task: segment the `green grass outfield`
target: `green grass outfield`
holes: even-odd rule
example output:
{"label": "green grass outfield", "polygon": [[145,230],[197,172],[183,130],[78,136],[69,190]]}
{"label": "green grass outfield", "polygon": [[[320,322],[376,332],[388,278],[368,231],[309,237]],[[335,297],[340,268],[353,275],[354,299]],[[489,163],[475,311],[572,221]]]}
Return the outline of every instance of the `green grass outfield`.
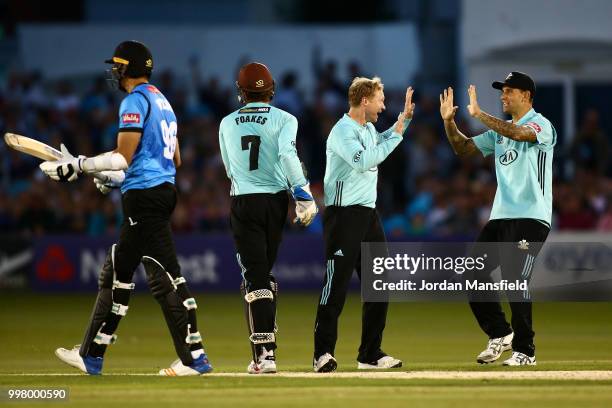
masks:
{"label": "green grass outfield", "polygon": [[[147,294],[133,296],[129,312],[120,325],[118,342],[109,348],[104,369],[106,376],[94,377],[75,375],[77,371],[61,363],[53,354],[54,348],[79,344],[95,295],[43,295],[0,292],[0,388],[4,394],[11,387],[65,387],[70,389],[69,406],[108,406],[121,402],[121,408],[134,406],[281,407],[331,406],[370,407],[376,403],[382,408],[399,406],[424,407],[477,406],[515,407],[524,402],[534,407],[612,406],[612,380],[549,379],[545,376],[537,379],[500,379],[495,376],[508,372],[527,373],[534,371],[612,370],[612,303],[588,303],[536,304],[534,313],[538,367],[505,369],[501,364],[482,366],[475,363],[475,356],[485,345],[486,339],[477,326],[466,304],[391,303],[383,347],[386,352],[404,360],[402,371],[414,372],[427,371],[476,371],[488,373],[487,378],[463,379],[309,377],[305,378],[274,376],[214,376],[191,378],[164,378],[118,374],[153,374],[176,358],[157,303]],[[197,294],[200,330],[216,373],[243,373],[250,359],[250,354],[240,296]],[[317,294],[286,294],[281,292],[279,302],[278,367],[281,372],[311,373],[312,333],[317,299]],[[357,372],[355,358],[359,340],[361,315],[358,296],[350,296],[341,317],[338,347],[336,351],[340,372]],[[4,400],[0,397],[0,406],[12,406]],[[13,405],[23,407],[29,403],[20,402]]]}

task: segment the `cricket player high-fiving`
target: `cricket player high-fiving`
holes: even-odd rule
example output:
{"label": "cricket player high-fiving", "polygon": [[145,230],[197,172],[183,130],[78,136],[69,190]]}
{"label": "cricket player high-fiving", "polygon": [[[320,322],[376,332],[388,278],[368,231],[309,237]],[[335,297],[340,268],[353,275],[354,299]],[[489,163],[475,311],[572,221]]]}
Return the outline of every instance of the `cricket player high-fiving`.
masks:
{"label": "cricket player high-fiving", "polygon": [[63,147],[64,159],[57,161],[46,161],[39,166],[52,179],[60,181],[74,181],[82,174],[101,173],[109,178],[105,184],[95,179],[98,187],[104,194],[111,188],[121,188],[124,219],[118,243],[111,246],[99,277],[99,291],[82,344],[72,349],[58,348],[55,353],[61,360],[89,374],[101,374],[106,347],[116,341],[115,332],[121,319],[127,312],[130,295],[134,287],[132,280],[135,269],[142,262],[151,291],[160,305],[173,340],[178,359],[168,368],[160,371],[159,375],[170,376],[200,375],[213,370],[203,347],[196,320],[196,302],[180,272],[170,226],[170,217],[176,205],[175,172],[181,161],[177,137],[177,120],[170,104],[159,90],[149,82],[153,67],[153,56],[144,44],[134,41],[124,41],[117,46],[112,58],[105,62],[112,64],[109,81],[117,88],[127,93],[120,107],[117,149],[91,158],[82,156],[74,157]]}
{"label": "cricket player high-fiving", "polygon": [[225,117],[221,122],[219,130],[220,151],[227,175],[231,182],[231,205],[230,222],[237,253],[237,261],[241,269],[243,280],[241,289],[244,300],[252,357],[246,371],[251,374],[276,373],[276,362],[274,352],[277,346],[275,318],[276,314],[277,284],[271,272],[276,259],[288,210],[288,191],[295,201],[296,222],[306,227],[313,221],[318,211],[296,151],[297,119],[292,115],[270,104],[274,95],[275,83],[269,70],[264,64],[253,62],[243,66],[239,72],[236,83],[239,99],[244,106]]}
{"label": "cricket player high-fiving", "polygon": [[[480,232],[474,250],[479,251],[479,243],[506,242],[513,244],[500,246],[497,254],[488,254],[484,269],[475,275],[479,282],[492,282],[490,273],[500,265],[502,278],[512,282],[516,280],[530,280],[535,259],[549,232],[552,212],[552,169],[553,153],[557,137],[555,129],[545,117],[535,111],[532,106],[536,90],[534,81],[526,74],[512,71],[503,82],[493,82],[492,87],[501,90],[501,99],[504,112],[513,118],[508,122],[489,115],[478,106],[476,88],[472,85],[468,89],[470,103],[468,107],[469,114],[491,129],[470,139],[459,131],[454,121],[455,112],[458,108],[453,104],[453,89],[448,87],[440,97],[440,110],[448,140],[457,155],[470,155],[479,151],[485,156],[494,155],[497,181],[498,185],[489,221]],[[532,329],[532,307],[529,290],[508,294],[512,315],[511,325],[509,325],[497,299],[486,298],[483,302],[471,296],[470,306],[481,328],[489,337],[486,349],[477,356],[477,361],[482,364],[495,362],[504,351],[513,349],[512,357],[504,361],[504,365],[535,365],[534,333]]]}
{"label": "cricket player high-fiving", "polygon": [[[385,110],[383,85],[379,77],[370,78],[358,77],[353,79],[348,91],[349,110],[333,127],[327,140],[326,151],[327,157],[324,184],[326,209],[323,218],[326,273],[317,311],[314,338],[314,353],[313,368],[315,372],[332,372],[338,367],[334,354],[338,332],[338,320],[344,305],[350,279],[355,270],[361,280],[361,242],[385,243],[386,239],[380,218],[376,208],[378,167],[400,143],[413,115],[415,106],[412,102],[413,91],[410,86],[406,91],[404,110],[400,113],[394,125],[380,134],[374,126],[380,113]],[[402,361],[383,352],[381,348],[388,307],[387,302],[363,302],[361,343],[357,358],[357,369],[385,369],[401,367]]]}

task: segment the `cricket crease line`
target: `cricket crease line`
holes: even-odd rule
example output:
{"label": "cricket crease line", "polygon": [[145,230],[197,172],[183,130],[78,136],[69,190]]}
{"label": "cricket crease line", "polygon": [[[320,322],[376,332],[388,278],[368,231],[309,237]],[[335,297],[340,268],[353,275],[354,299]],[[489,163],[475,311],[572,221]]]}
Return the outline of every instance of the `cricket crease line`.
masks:
{"label": "cricket crease line", "polygon": [[[248,377],[279,378],[337,378],[398,379],[453,379],[464,380],[468,379],[515,380],[527,379],[556,380],[612,380],[612,371],[608,370],[548,371],[534,371],[524,370],[518,371],[511,369],[512,371],[444,371],[382,372],[346,372],[324,373],[290,372],[280,372],[275,374],[255,375],[244,373],[229,373],[219,372],[202,375],[202,377],[235,377],[244,378]],[[69,377],[84,376],[84,373],[1,373],[0,377]],[[155,373],[107,373],[101,377],[124,376],[142,377],[159,376]]]}

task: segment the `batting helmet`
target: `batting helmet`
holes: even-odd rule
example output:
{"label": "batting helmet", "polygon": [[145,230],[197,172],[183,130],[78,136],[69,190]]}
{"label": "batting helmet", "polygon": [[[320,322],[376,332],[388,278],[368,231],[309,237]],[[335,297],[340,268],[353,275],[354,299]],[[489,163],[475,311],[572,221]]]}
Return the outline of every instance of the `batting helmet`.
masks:
{"label": "batting helmet", "polygon": [[267,66],[258,62],[253,62],[245,65],[240,69],[236,83],[237,88],[244,93],[257,94],[270,93],[270,99],[274,94],[275,83],[271,73]]}
{"label": "batting helmet", "polygon": [[115,87],[121,88],[120,81],[123,77],[136,78],[144,76],[150,77],[153,69],[153,59],[150,50],[141,42],[131,40],[122,42],[117,46],[111,58],[106,60],[105,63],[113,64],[113,68],[111,68],[111,77],[109,80],[114,83]]}

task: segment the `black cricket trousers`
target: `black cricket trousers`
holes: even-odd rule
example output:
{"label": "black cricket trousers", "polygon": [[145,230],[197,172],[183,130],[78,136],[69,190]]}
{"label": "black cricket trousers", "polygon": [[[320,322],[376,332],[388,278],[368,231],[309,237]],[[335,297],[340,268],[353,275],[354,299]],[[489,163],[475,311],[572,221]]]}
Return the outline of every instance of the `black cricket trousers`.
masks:
{"label": "black cricket trousers", "polygon": [[[500,265],[502,278],[512,282],[516,280],[525,280],[530,281],[534,262],[550,231],[548,226],[535,219],[500,219],[489,221],[479,235],[473,250],[474,255],[481,250],[477,243],[512,243],[498,246],[498,251],[492,253],[488,251],[484,269],[475,273],[474,278],[481,282],[492,282],[491,273]],[[529,291],[515,291],[507,293],[512,314],[510,326],[507,321],[498,299],[489,295],[483,300],[479,301],[478,296],[470,294],[470,307],[482,330],[491,338],[497,338],[505,336],[514,331],[513,350],[531,356],[535,356],[534,333],[532,326],[532,305]]]}
{"label": "black cricket trousers", "polygon": [[170,223],[170,218],[177,202],[177,193],[174,185],[170,183],[164,183],[151,188],[128,190],[122,197],[123,214],[124,218],[115,255],[115,268],[118,280],[127,283],[132,282],[133,273],[141,261],[143,256],[150,256],[159,262],[174,279],[180,276],[180,268],[177,258]]}
{"label": "black cricket trousers", "polygon": [[[315,359],[326,353],[334,354],[337,337],[338,320],[343,308],[350,280],[354,269],[361,280],[361,242],[387,242],[377,209],[361,206],[328,206],[323,216],[326,265],[326,272],[323,289],[319,299],[314,336],[315,348],[314,355]],[[373,363],[385,355],[381,348],[383,333],[385,327],[388,303],[384,302],[364,302],[362,306],[362,333],[357,361],[364,363]]]}
{"label": "black cricket trousers", "polygon": [[[288,194],[284,190],[274,194],[265,193],[253,194],[246,194],[232,197],[230,216],[230,222],[237,253],[237,258],[242,274],[247,292],[263,289],[271,290],[271,283],[274,279],[271,272],[276,259],[288,210]],[[275,331],[276,307],[276,299],[272,302],[251,302],[253,332],[268,333]],[[268,351],[276,349],[276,342],[257,345],[257,354],[261,351],[260,347],[265,347]]]}

